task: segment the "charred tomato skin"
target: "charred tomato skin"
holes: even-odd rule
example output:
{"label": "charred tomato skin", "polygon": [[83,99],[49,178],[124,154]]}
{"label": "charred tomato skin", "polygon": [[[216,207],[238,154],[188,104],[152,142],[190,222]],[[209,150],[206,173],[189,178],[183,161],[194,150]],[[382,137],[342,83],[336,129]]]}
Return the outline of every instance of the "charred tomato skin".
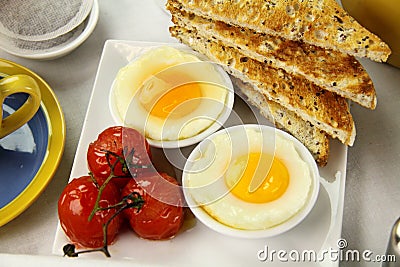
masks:
{"label": "charred tomato skin", "polygon": [[124,213],[131,227],[138,236],[145,239],[158,240],[168,239],[174,237],[178,232],[182,225],[184,220],[183,197],[181,190],[176,180],[172,177],[164,173],[149,173],[139,178],[133,179],[126,185],[122,191],[122,197],[134,192],[139,193],[144,200],[144,204],[140,210],[133,208],[125,210]]}
{"label": "charred tomato skin", "polygon": [[[89,217],[94,207],[99,190],[90,176],[84,176],[74,179],[65,187],[58,201],[58,214],[61,227],[67,236],[77,247],[94,248],[102,247],[104,238],[103,231],[103,226],[116,212],[115,208],[103,210],[96,212],[93,218],[89,222]],[[120,191],[112,182],[106,185],[101,197],[99,205],[102,209],[119,203],[120,199]],[[117,216],[109,223],[107,234],[107,243],[111,244],[115,239],[123,221],[122,216]]]}

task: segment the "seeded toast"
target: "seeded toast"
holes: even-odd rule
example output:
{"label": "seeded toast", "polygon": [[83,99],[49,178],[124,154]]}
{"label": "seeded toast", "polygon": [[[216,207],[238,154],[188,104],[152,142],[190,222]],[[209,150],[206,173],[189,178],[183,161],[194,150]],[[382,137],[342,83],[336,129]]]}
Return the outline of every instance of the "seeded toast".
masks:
{"label": "seeded toast", "polygon": [[259,109],[260,113],[270,121],[274,123],[276,127],[288,132],[291,134],[306,146],[313,156],[319,166],[324,166],[327,164],[329,155],[329,139],[326,133],[313,126],[310,122],[305,121],[298,116],[293,112],[274,102],[269,100],[249,83],[245,83],[238,78],[232,77],[232,81],[240,90],[239,94],[244,95],[249,103]]}
{"label": "seeded toast", "polygon": [[353,119],[346,99],[336,94],[323,89],[309,81],[299,76],[292,75],[281,69],[276,69],[265,64],[245,56],[231,47],[225,45],[220,42],[212,40],[184,28],[177,26],[170,27],[171,34],[183,42],[199,52],[207,56],[210,60],[221,64],[229,73],[245,82],[254,84],[261,94],[265,95],[270,100],[278,103],[289,110],[295,113],[304,120],[309,122],[333,137],[338,139],[345,144],[351,146],[353,145],[356,133]]}
{"label": "seeded toast", "polygon": [[209,36],[214,40],[218,40],[227,45],[234,47],[239,50],[245,55],[276,68],[281,68],[292,74],[299,74],[323,88],[336,93],[357,103],[369,109],[375,109],[377,101],[373,83],[369,76],[361,64],[352,56],[337,51],[325,49],[302,42],[298,42],[284,39],[280,37],[258,33],[246,28],[242,28],[230,25],[223,22],[204,18],[169,6],[170,11],[172,15],[172,21],[175,25],[199,32],[203,36]]}
{"label": "seeded toast", "polygon": [[359,57],[367,57],[378,62],[386,61],[391,52],[389,47],[378,37],[363,27],[353,18],[344,11],[335,0],[287,0],[283,1],[277,0],[260,0],[256,1],[228,0],[168,0],[168,5],[206,18],[221,21],[231,25],[248,28],[256,32],[279,36],[289,40],[300,41],[325,48],[340,51],[344,53]]}

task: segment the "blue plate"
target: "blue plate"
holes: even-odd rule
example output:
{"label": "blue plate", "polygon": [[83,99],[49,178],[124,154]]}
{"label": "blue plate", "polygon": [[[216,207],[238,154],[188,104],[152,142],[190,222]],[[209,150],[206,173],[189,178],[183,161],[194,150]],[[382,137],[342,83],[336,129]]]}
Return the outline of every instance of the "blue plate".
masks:
{"label": "blue plate", "polygon": [[[48,138],[48,128],[46,118],[42,108],[41,107],[35,115],[28,123],[13,133],[0,140],[0,168],[1,172],[0,187],[0,208],[2,208],[16,198],[30,183],[35,176],[43,161],[47,150]],[[18,109],[27,99],[27,95],[20,93],[7,97],[3,105],[3,118],[9,115],[10,111]],[[24,147],[20,147],[22,142]],[[16,143],[17,139],[20,142]]]}
{"label": "blue plate", "polygon": [[[55,94],[44,80],[32,71],[11,61],[0,59],[0,74],[12,75],[17,74],[25,74],[29,75],[35,79],[39,86],[41,94],[41,105],[38,111],[32,119],[26,124],[16,131],[0,140],[0,226],[4,225],[16,217],[32,204],[46,187],[52,178],[59,165],[64,150],[65,140],[65,123],[62,111]],[[21,93],[8,96],[3,105],[3,117],[7,116],[15,110],[25,102],[28,95]]]}

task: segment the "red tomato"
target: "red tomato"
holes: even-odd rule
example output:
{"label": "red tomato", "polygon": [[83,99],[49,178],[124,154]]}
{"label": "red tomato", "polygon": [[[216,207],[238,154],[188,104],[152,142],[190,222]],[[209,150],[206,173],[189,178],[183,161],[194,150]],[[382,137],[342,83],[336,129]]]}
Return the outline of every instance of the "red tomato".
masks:
{"label": "red tomato", "polygon": [[[104,239],[102,227],[107,221],[116,212],[116,208],[104,210],[96,212],[91,221],[87,220],[93,209],[99,190],[88,175],[82,177],[74,179],[65,187],[58,201],[58,214],[61,226],[65,233],[75,245],[90,248],[98,248],[103,246],[103,239]],[[99,206],[103,208],[117,204],[120,200],[120,194],[119,189],[112,183],[109,182],[102,193]],[[108,226],[107,243],[110,244],[114,241],[122,223],[121,216],[116,216]]]}
{"label": "red tomato", "polygon": [[[113,127],[109,127],[99,134],[97,140],[89,144],[87,155],[87,160],[89,169],[95,177],[102,178],[106,178],[110,176],[111,170],[110,165],[116,164],[114,170],[114,176],[127,177],[150,170],[132,167],[128,169],[129,164],[143,165],[152,166],[150,148],[145,138],[136,130],[131,128],[120,126],[115,126]],[[125,178],[113,178],[113,180],[120,184],[121,189],[129,180]],[[107,160],[107,153],[109,157],[109,163]]]}
{"label": "red tomato", "polygon": [[184,219],[183,204],[183,198],[180,187],[175,179],[165,174],[154,173],[145,175],[130,181],[122,191],[122,195],[125,196],[132,192],[137,192],[143,197],[144,203],[142,207],[139,211],[135,208],[127,209],[124,212],[133,230],[142,238],[157,240],[170,238],[176,235],[182,225]]}

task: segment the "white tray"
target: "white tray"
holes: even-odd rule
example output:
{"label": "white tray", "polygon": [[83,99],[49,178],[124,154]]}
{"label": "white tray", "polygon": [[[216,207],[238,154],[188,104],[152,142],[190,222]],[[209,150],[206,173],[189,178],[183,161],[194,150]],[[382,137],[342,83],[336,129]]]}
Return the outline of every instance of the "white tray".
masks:
{"label": "white tray", "polygon": [[[294,265],[292,258],[298,253],[307,255],[324,251],[339,251],[341,245],[340,240],[343,209],[344,190],[346,173],[347,147],[332,139],[331,146],[331,153],[328,165],[320,170],[322,184],[319,196],[315,206],[310,214],[300,225],[280,236],[267,239],[246,240],[233,238],[221,235],[207,228],[198,221],[194,227],[181,233],[171,240],[163,241],[151,241],[140,239],[127,229],[120,234],[116,243],[109,247],[112,256],[111,260],[117,264],[133,266],[263,266],[278,266],[285,264],[285,260]],[[105,43],[89,105],[71,173],[70,179],[87,174],[86,153],[89,143],[95,140],[100,132],[110,126],[115,125],[108,107],[108,98],[112,83],[119,69],[127,64],[139,53],[146,49],[166,44],[130,41],[110,40]],[[270,123],[257,115],[258,111],[252,111],[244,100],[236,96],[233,114],[224,126],[229,126],[241,123]],[[179,151],[170,150],[165,153],[160,149],[153,149],[153,155],[160,168],[167,166],[166,157],[173,161],[178,167],[167,169],[166,172],[175,172],[179,179],[179,167],[183,165],[183,161],[179,159]],[[297,262],[294,266],[338,266],[339,262],[335,257],[336,253],[325,253],[325,262],[320,262],[321,258]],[[62,247],[69,242],[58,225],[53,247],[53,254],[62,255]],[[109,262],[101,253],[84,254],[72,261],[102,260]],[[285,257],[282,253],[281,261],[276,253],[264,261],[258,259],[266,256],[261,252],[267,248],[270,254],[281,250],[287,252]],[[182,149],[183,154],[187,155],[193,147]],[[169,45],[184,47],[183,45],[174,43]],[[233,116],[238,113],[239,117]]]}

